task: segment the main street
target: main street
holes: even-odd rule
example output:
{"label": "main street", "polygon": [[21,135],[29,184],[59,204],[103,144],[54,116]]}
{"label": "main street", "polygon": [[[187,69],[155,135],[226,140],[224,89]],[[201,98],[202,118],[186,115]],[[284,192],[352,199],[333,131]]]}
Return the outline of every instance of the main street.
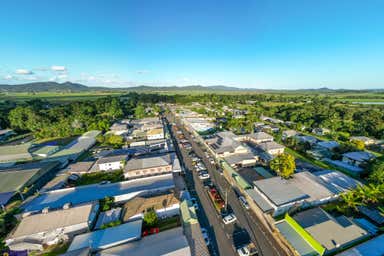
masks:
{"label": "main street", "polygon": [[266,229],[251,210],[247,210],[239,203],[238,196],[235,191],[225,178],[221,175],[216,166],[211,164],[202,148],[192,137],[177,120],[175,120],[178,128],[182,130],[185,137],[190,143],[194,152],[202,159],[208,170],[212,180],[223,196],[227,195],[227,200],[237,218],[240,225],[246,229],[251,237],[252,240],[259,250],[259,255],[271,256],[276,255],[281,256],[286,255],[285,251],[278,244],[273,237],[271,233],[266,230]]}

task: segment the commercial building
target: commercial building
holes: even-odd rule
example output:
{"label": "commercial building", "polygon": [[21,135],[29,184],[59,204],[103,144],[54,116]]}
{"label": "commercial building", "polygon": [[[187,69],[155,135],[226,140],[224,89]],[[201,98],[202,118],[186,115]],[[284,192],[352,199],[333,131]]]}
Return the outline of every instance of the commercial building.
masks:
{"label": "commercial building", "polygon": [[0,167],[9,167],[16,164],[18,162],[22,162],[29,161],[33,159],[33,157],[31,153],[32,149],[32,144],[30,143],[26,143],[24,144],[14,145],[4,146],[0,146]]}
{"label": "commercial building", "polygon": [[74,207],[67,206],[62,209],[54,211],[50,211],[46,209],[41,213],[30,215],[23,217],[17,226],[9,235],[6,240],[6,243],[9,248],[13,250],[43,250],[43,246],[46,246],[56,244],[63,240],[66,241],[73,238],[76,235],[83,233],[88,232],[95,221],[99,207],[97,203],[91,203]]}
{"label": "commercial building", "polygon": [[339,254],[336,255],[339,256],[380,256],[384,255],[384,234],[383,234],[379,236],[363,243],[345,251]]}
{"label": "commercial building", "polygon": [[101,171],[107,171],[122,170],[128,158],[128,155],[126,154],[113,154],[113,153],[99,159],[97,162],[98,169]]}

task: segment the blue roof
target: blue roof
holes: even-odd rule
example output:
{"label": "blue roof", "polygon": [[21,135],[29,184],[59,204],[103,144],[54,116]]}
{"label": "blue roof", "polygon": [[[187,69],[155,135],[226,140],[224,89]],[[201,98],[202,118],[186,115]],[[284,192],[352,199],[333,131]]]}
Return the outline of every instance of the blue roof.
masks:
{"label": "blue roof", "polygon": [[142,219],[130,222],[118,226],[96,231],[76,236],[73,240],[68,250],[68,252],[85,248],[90,247],[91,251],[95,251],[109,248],[115,246],[141,238]]}
{"label": "blue roof", "polygon": [[163,190],[175,187],[172,174],[166,174],[168,175],[155,176],[133,180],[102,185],[98,184],[89,185],[51,191],[43,193],[31,201],[21,207],[26,211],[40,211],[48,206],[50,209],[61,208],[64,204],[69,203],[74,205],[93,201],[101,199],[107,196],[111,197],[114,196],[125,195],[124,199],[127,200],[134,197],[139,193],[154,190]]}
{"label": "blue roof", "polygon": [[380,256],[384,255],[384,234],[383,234],[379,236],[366,242],[359,245],[337,255],[340,256]]}

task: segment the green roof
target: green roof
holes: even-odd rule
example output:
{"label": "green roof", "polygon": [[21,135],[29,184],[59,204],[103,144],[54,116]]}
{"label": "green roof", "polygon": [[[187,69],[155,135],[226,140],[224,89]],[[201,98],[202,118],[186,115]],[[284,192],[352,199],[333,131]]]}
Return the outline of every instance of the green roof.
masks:
{"label": "green roof", "polygon": [[197,216],[195,210],[195,209],[188,200],[183,200],[180,205],[180,209],[183,222],[186,224],[190,224],[190,225],[198,223]]}
{"label": "green roof", "polygon": [[33,152],[33,154],[41,155],[42,154],[47,155],[58,150],[59,146],[54,146],[46,145],[48,146],[44,146]]}
{"label": "green roof", "polygon": [[229,165],[224,161],[222,161],[223,168],[229,175],[233,177],[238,185],[244,189],[249,189],[253,187],[243,178]]}

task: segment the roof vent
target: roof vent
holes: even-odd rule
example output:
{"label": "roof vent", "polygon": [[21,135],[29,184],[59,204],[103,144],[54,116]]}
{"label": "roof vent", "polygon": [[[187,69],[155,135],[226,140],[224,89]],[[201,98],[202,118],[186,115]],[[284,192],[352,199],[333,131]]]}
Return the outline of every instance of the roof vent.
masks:
{"label": "roof vent", "polygon": [[67,203],[63,205],[63,209],[65,210],[70,208],[71,204],[69,203]]}
{"label": "roof vent", "polygon": [[47,207],[43,209],[42,212],[43,214],[47,214],[49,211],[49,207]]}

